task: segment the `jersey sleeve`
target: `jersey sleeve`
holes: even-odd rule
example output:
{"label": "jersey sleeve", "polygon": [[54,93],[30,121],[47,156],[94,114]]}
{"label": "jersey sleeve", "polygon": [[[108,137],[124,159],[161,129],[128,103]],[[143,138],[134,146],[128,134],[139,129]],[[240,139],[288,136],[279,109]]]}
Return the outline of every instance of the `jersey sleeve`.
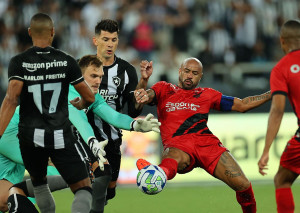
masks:
{"label": "jersey sleeve", "polygon": [[157,100],[160,100],[162,97],[162,92],[163,88],[167,83],[163,81],[162,81],[155,83],[151,88],[155,93],[155,98],[152,103],[149,103],[153,105],[157,104]]}
{"label": "jersey sleeve", "polygon": [[75,59],[70,56],[68,61],[69,65],[69,81],[71,85],[75,85],[83,81],[84,81],[84,79],[82,75],[81,70],[78,64]]}
{"label": "jersey sleeve", "polygon": [[280,69],[280,65],[278,63],[273,69],[271,73],[270,82],[271,91],[272,95],[279,93],[286,95],[287,95],[288,91],[287,80],[286,71],[285,73],[283,69]]}
{"label": "jersey sleeve", "polygon": [[127,70],[127,71],[129,79],[129,83],[127,84],[125,89],[123,93],[124,99],[123,97],[123,102],[122,106],[124,106],[124,105],[127,100],[128,108],[128,115],[132,117],[137,117],[142,111],[142,109],[137,110],[135,107],[134,97],[134,93],[130,91],[134,91],[135,90],[138,83],[138,77],[137,79],[136,69],[131,65],[130,65],[126,68]]}
{"label": "jersey sleeve", "polygon": [[221,102],[222,98],[222,93],[216,90],[209,88],[209,92],[210,96],[211,104],[210,108],[213,109],[220,111],[222,110]]}
{"label": "jersey sleeve", "polygon": [[24,70],[22,68],[21,62],[18,57],[15,56],[10,60],[8,68],[8,77],[9,81],[12,80],[17,80],[24,81]]}
{"label": "jersey sleeve", "polygon": [[[81,97],[79,93],[75,90],[74,86],[70,85],[69,88],[68,99],[69,101],[75,99],[77,97]],[[69,102],[68,104],[70,105],[72,103]]]}
{"label": "jersey sleeve", "polygon": [[[87,117],[84,111],[76,109],[70,102],[68,102],[69,118],[69,119],[79,132],[84,141],[87,142],[90,137],[95,137],[95,135],[91,126],[88,121]],[[69,88],[68,101],[72,100],[77,97],[80,97],[80,94],[76,91],[74,87],[70,85]]]}
{"label": "jersey sleeve", "polygon": [[108,105],[105,101],[101,96],[102,95],[97,94],[96,97],[96,103],[97,99],[101,99],[104,101],[98,100],[97,104],[93,106],[92,111],[99,117],[108,123],[116,127],[121,129],[130,130],[131,128],[131,124],[134,119],[129,116],[125,114],[120,113],[116,111]]}

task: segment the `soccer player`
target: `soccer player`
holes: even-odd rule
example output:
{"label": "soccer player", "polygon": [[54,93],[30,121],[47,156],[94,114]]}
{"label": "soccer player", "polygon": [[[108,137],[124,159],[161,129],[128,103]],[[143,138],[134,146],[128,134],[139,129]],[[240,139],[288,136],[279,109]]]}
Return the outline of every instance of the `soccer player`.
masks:
{"label": "soccer player", "polygon": [[[93,38],[93,42],[97,49],[97,55],[103,63],[103,67],[104,75],[99,90],[100,95],[105,99],[109,106],[119,112],[122,112],[124,107],[127,103],[128,110],[126,114],[132,117],[136,117],[141,113],[141,109],[135,106],[135,102],[132,91],[134,91],[138,83],[138,80],[135,68],[131,64],[115,55],[119,39],[118,37],[119,31],[119,27],[116,21],[110,19],[106,19],[100,21],[95,27],[95,35]],[[89,120],[94,129],[96,136],[99,141],[108,140],[108,144],[105,148],[106,154],[109,164],[105,166],[105,174],[100,177],[102,184],[93,192],[98,194],[98,198],[96,202],[92,203],[98,206],[92,205],[92,213],[103,212],[105,201],[115,197],[116,185],[119,173],[121,161],[121,154],[120,147],[122,143],[122,133],[120,129],[112,126],[102,119],[95,117],[93,113],[89,112],[88,114]],[[111,166],[112,173],[109,172]]]}
{"label": "soccer player", "polygon": [[[75,138],[72,134],[71,128],[71,124],[68,118],[68,96],[69,84],[73,85],[82,97],[76,105],[85,108],[94,102],[95,98],[89,87],[84,81],[79,67],[75,59],[60,50],[51,47],[54,36],[54,28],[52,19],[48,15],[41,13],[37,13],[31,18],[30,25],[28,32],[32,39],[33,46],[24,52],[13,57],[10,62],[8,70],[9,83],[7,91],[0,110],[0,134],[2,136],[13,115],[17,106],[19,97],[20,97],[20,119],[18,133],[20,144],[20,148],[25,168],[29,172],[34,188],[34,192],[37,204],[42,212],[55,212],[55,203],[48,186],[46,175],[49,156],[59,172],[68,184],[74,194],[74,199],[72,205],[72,212],[89,212],[91,207],[92,195],[92,190],[85,164],[81,159],[74,145]],[[22,198],[19,201],[20,196],[16,195],[11,201],[12,208],[19,206],[24,206]],[[100,155],[105,152],[99,152]]]}
{"label": "soccer player", "polygon": [[[270,99],[270,92],[255,96],[247,97],[243,99],[227,96],[211,88],[205,88],[197,87],[203,75],[203,68],[201,62],[195,58],[188,58],[184,60],[179,69],[179,83],[176,85],[162,81],[155,84],[147,91],[149,97],[140,94],[139,90],[135,91],[135,96],[138,104],[153,104],[157,105],[158,120],[161,122],[161,134],[164,150],[161,163],[158,165],[163,169],[169,181],[175,177],[176,173],[187,173],[199,166],[216,178],[221,180],[234,190],[236,191],[237,200],[244,212],[256,212],[256,203],[251,184],[233,157],[220,141],[209,129],[207,125],[209,110],[212,109],[223,111],[232,111],[245,112],[262,104]],[[137,166],[139,170],[150,164],[150,163],[143,159],[137,160]],[[152,64],[144,60],[141,64],[141,69],[152,69]]]}
{"label": "soccer player", "polygon": [[[30,181],[19,183],[23,177],[25,168],[24,168],[19,147],[19,142],[17,137],[19,118],[19,107],[17,107],[16,111],[6,130],[1,139],[0,146],[0,166],[2,165],[0,180],[0,206],[3,206],[2,212],[7,208],[6,202],[8,194],[8,190],[13,184],[18,183],[10,190],[10,194],[19,194],[25,196],[34,196],[32,192],[32,187]],[[110,108],[97,92],[103,75],[102,64],[100,60],[94,55],[87,55],[80,59],[79,63],[84,79],[96,95],[96,101],[90,106],[98,116],[102,117],[110,123],[119,127],[129,130],[132,128],[136,131],[148,131],[150,130],[159,131],[157,120],[152,120],[149,122],[146,120],[137,122],[128,116],[117,112]],[[93,130],[87,121],[87,117],[83,111],[79,111],[71,104],[69,104],[69,119],[78,128],[78,132],[84,139],[86,143],[91,144],[95,137]],[[68,187],[61,177],[56,176],[54,177],[48,177],[49,187],[52,191]],[[69,95],[69,100],[72,100],[79,95],[76,91],[73,86],[70,86]],[[59,174],[52,169],[49,169],[48,175]],[[94,156],[89,149],[89,146],[83,151],[91,153],[90,155],[86,157]],[[101,172],[98,166],[94,174]],[[97,161],[97,158],[92,157],[94,165]],[[147,125],[151,128],[146,129]],[[83,157],[86,154],[82,153]],[[2,179],[7,180],[2,182]]]}
{"label": "soccer player", "polygon": [[[89,108],[87,114],[91,114],[114,128],[138,131],[143,132],[152,130],[158,132],[159,132],[159,125],[157,119],[152,119],[153,115],[147,115],[145,119],[139,119],[135,121],[127,115],[118,112],[108,105],[102,96],[98,92],[99,86],[102,85],[102,80],[104,77],[103,68],[98,66],[100,62],[96,63],[97,56],[88,56],[80,59],[79,64],[83,73],[84,78],[94,92],[96,100]],[[104,171],[102,171],[98,168],[97,159],[87,147],[86,143],[82,143],[82,139],[87,142],[94,139],[90,137],[93,130],[88,128],[89,123],[84,112],[76,110],[72,105],[69,109],[70,111],[70,120],[79,131],[81,137],[78,137],[79,145],[79,148],[82,144],[83,148],[84,156],[90,160],[95,177],[94,182],[92,185],[93,189],[93,199],[91,212],[103,212],[106,192],[108,182],[103,181],[103,177],[110,177],[111,171],[108,162],[104,165]],[[79,95],[74,89],[70,88],[69,99],[73,99]],[[113,146],[109,143],[115,144],[113,141],[108,141],[108,145]],[[80,118],[81,122],[77,122]],[[93,147],[89,147],[93,150]]]}
{"label": "soccer player", "polygon": [[[286,54],[271,71],[270,85],[271,87],[272,100],[269,117],[264,149],[258,164],[260,174],[265,175],[269,159],[269,150],[278,132],[284,112],[286,97],[287,95],[290,102],[299,121],[300,117],[300,90],[299,86],[300,76],[300,65],[299,61],[300,55],[300,22],[296,20],[290,20],[285,22],[280,31],[280,42],[282,50]],[[280,166],[274,178],[276,193],[277,212],[281,213],[293,213],[295,208],[291,187],[293,183],[300,174],[300,131],[299,122],[298,123],[298,129],[293,137],[288,142],[280,160]]]}
{"label": "soccer player", "polygon": [[[24,176],[25,169],[22,158],[19,146],[19,140],[17,136],[18,132],[19,116],[19,106],[18,106],[8,126],[5,131],[0,140],[0,212],[6,212],[8,209],[7,201],[9,196],[9,190],[13,185],[21,182]],[[47,181],[52,192],[61,189],[68,187],[63,179],[59,175],[58,171],[52,166],[48,166],[47,173]],[[38,212],[32,203],[25,201],[27,203],[20,208],[23,212]],[[23,187],[28,191],[32,191],[33,189],[32,183],[30,179],[23,182]],[[13,194],[17,194],[25,196],[24,192],[20,191],[17,189],[12,189],[10,193]],[[11,211],[20,210],[18,209],[11,208]],[[25,197],[21,197],[22,200],[26,199]],[[31,192],[32,198],[34,196]],[[10,199],[14,197],[13,195]]]}

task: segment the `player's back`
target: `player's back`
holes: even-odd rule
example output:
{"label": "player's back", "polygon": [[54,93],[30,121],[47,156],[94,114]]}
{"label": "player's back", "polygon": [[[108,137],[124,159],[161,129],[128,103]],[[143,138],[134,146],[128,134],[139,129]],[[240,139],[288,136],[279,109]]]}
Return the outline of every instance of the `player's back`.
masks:
{"label": "player's back", "polygon": [[49,47],[43,48],[33,47],[12,58],[9,67],[9,80],[20,80],[24,82],[20,98],[20,116],[19,131],[28,135],[27,139],[34,138],[43,137],[48,134],[53,134],[54,131],[62,133],[69,127],[70,123],[68,119],[68,96],[69,84],[76,84],[83,80],[81,72],[75,60],[70,56],[59,50]]}

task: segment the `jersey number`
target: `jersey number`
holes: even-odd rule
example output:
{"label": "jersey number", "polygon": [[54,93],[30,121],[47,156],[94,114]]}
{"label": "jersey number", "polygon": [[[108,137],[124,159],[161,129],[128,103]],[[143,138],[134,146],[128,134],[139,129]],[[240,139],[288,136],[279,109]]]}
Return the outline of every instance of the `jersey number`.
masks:
{"label": "jersey number", "polygon": [[[50,113],[55,113],[56,111],[57,106],[61,90],[61,83],[46,83],[48,84],[44,84],[43,91],[53,91],[53,92],[50,103],[49,112]],[[39,110],[41,114],[43,114],[42,107],[42,95],[41,84],[38,84],[34,85],[28,86],[28,92],[33,93],[33,97],[35,105],[36,105]]]}

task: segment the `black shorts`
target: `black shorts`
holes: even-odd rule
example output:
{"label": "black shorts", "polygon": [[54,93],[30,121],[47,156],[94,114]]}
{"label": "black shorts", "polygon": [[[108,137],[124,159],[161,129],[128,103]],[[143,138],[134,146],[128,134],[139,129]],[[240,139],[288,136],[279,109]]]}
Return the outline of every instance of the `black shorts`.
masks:
{"label": "black shorts", "polygon": [[29,172],[30,176],[32,176],[38,179],[45,177],[47,173],[47,168],[49,157],[50,157],[53,163],[61,175],[68,184],[73,184],[84,179],[88,177],[88,173],[85,162],[83,156],[79,152],[78,148],[73,144],[67,144],[65,149],[51,149],[39,147],[35,147],[33,143],[31,144],[26,143],[20,140],[20,148],[25,168]]}

